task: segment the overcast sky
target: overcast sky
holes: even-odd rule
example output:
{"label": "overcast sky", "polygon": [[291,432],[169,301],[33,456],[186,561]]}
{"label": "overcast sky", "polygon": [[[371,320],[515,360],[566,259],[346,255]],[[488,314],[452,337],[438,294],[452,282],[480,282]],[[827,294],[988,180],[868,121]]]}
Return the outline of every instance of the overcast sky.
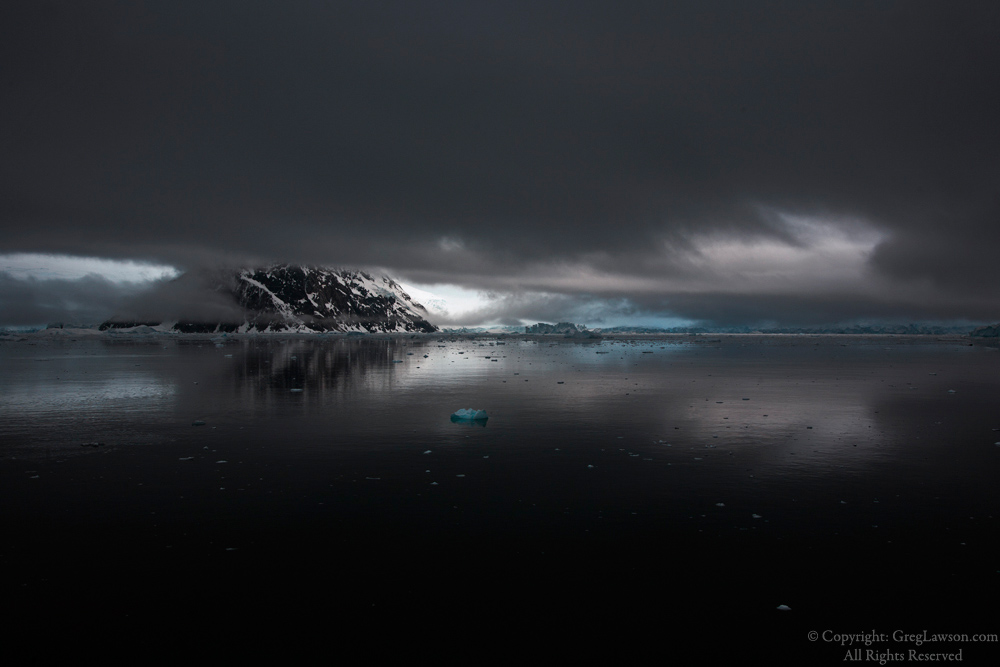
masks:
{"label": "overcast sky", "polygon": [[[0,4],[3,103],[0,107],[0,254],[37,253],[129,260],[186,269],[221,263],[291,262],[383,268],[398,279],[423,286],[454,285],[489,296],[483,320],[580,320],[592,325],[662,318],[721,324],[807,325],[869,319],[1000,321],[1000,2],[597,2],[573,1],[347,2],[44,2]],[[34,280],[0,271],[0,320],[31,308],[72,281]],[[73,283],[87,307],[116,306],[115,284]]]}

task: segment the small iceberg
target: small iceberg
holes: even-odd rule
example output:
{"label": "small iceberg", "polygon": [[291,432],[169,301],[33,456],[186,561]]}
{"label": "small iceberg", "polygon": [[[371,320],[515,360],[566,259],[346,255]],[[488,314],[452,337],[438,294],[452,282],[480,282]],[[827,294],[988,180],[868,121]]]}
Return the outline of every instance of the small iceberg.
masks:
{"label": "small iceberg", "polygon": [[478,410],[469,408],[471,409],[460,409],[451,415],[451,421],[455,422],[486,421],[488,416],[485,410]]}

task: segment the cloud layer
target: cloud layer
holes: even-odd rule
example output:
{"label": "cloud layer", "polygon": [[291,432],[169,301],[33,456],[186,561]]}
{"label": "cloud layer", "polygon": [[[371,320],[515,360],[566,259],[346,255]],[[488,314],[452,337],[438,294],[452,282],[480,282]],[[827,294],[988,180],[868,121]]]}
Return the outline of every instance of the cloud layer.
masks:
{"label": "cloud layer", "polygon": [[528,311],[527,302],[599,307],[714,321],[840,321],[858,317],[1000,319],[995,253],[1000,236],[1000,6],[990,2],[679,3],[516,2],[176,3],[141,6],[112,3],[16,3],[0,8],[6,101],[0,108],[0,252],[46,252],[163,262],[185,268],[234,261],[278,261],[384,267],[403,279],[425,284],[447,283],[496,292],[498,318]]}
{"label": "cloud layer", "polygon": [[100,323],[120,310],[124,305],[146,293],[149,283],[112,282],[100,276],[91,275],[76,279],[49,279],[45,280],[17,278],[6,272],[0,272],[0,326],[34,326],[57,323],[83,325]]}

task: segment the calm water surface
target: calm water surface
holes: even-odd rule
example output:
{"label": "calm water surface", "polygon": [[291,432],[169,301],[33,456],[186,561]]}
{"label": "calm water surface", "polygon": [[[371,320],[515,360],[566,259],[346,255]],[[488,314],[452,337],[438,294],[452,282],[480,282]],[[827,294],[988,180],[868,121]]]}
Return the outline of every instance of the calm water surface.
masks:
{"label": "calm water surface", "polygon": [[[358,624],[419,617],[428,610],[462,620],[470,610],[529,635],[552,623],[580,628],[602,623],[670,635],[682,643],[692,616],[761,629],[738,637],[750,647],[779,643],[815,662],[842,660],[841,647],[804,640],[806,628],[821,622],[840,632],[913,626],[968,633],[997,630],[996,613],[966,614],[999,592],[1000,352],[959,339],[728,336],[632,341],[428,338],[172,338],[11,341],[0,343],[0,467],[9,591],[37,614],[56,606],[78,613],[75,600],[101,589],[102,611],[118,619],[159,620],[158,612],[129,582],[193,600],[215,590],[230,612],[269,614],[277,599],[318,600],[336,589],[338,602],[323,618]],[[448,417],[459,408],[486,409],[486,425],[454,423]],[[98,583],[80,576],[80,558],[105,563]],[[997,649],[969,645],[965,655],[997,656]]]}

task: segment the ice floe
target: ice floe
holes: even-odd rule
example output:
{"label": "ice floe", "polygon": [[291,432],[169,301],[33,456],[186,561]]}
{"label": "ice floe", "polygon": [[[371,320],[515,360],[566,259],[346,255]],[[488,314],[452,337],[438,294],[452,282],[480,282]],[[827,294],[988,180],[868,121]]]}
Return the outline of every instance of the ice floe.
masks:
{"label": "ice floe", "polygon": [[460,409],[451,415],[451,421],[484,421],[488,419],[488,416],[485,410],[470,409]]}

